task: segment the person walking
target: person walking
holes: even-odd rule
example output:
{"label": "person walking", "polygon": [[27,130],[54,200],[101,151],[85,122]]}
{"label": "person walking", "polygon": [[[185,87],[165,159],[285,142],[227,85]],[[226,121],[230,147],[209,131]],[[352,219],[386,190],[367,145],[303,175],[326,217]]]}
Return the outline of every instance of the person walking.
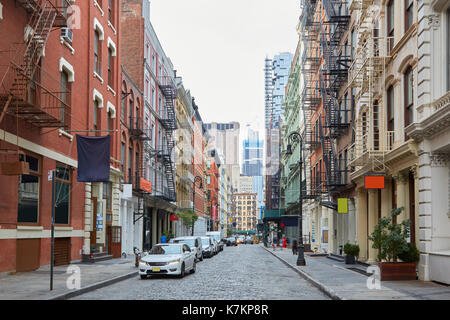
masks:
{"label": "person walking", "polygon": [[292,249],[293,255],[297,255],[298,253],[298,243],[296,239],[295,238],[292,242]]}

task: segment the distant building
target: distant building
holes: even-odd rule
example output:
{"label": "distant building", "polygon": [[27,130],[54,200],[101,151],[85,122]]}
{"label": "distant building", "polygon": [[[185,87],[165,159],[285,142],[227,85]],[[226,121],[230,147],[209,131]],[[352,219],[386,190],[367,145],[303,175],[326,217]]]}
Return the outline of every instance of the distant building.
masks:
{"label": "distant building", "polygon": [[253,193],[238,193],[233,195],[233,206],[234,210],[233,215],[233,220],[236,224],[234,230],[239,231],[255,231],[257,223],[257,214],[256,201],[257,195]]}
{"label": "distant building", "polygon": [[237,192],[240,193],[253,193],[253,177],[241,175],[239,179],[239,187]]}
{"label": "distant building", "polygon": [[[205,123],[204,126],[208,131],[209,139],[208,143],[209,149],[214,149],[224,156],[224,163],[227,168],[231,181],[234,179],[238,179],[240,174],[239,153],[240,129],[240,125],[238,122],[220,123],[212,122],[214,123]],[[235,174],[237,171],[237,177]]]}

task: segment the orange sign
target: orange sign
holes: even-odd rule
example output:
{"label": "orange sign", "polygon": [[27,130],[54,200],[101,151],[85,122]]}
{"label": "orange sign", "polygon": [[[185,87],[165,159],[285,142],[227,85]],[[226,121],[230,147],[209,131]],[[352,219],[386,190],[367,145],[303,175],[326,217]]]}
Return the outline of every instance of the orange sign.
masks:
{"label": "orange sign", "polygon": [[148,181],[142,178],[140,178],[140,189],[149,193],[152,193],[152,186],[151,182]]}
{"label": "orange sign", "polygon": [[385,187],[385,177],[383,176],[365,176],[365,189],[384,189]]}

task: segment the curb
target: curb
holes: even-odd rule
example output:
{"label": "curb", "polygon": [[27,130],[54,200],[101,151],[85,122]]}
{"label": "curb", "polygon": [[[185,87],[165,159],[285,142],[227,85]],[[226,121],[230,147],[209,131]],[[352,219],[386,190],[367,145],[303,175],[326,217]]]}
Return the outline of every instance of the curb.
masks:
{"label": "curb", "polygon": [[285,260],[269,250],[264,247],[263,248],[263,249],[270,253],[286,265],[292,269],[305,279],[311,283],[321,291],[328,296],[333,300],[345,300],[345,298],[337,294],[335,291],[316,280],[309,275],[305,272],[298,268],[297,268]]}
{"label": "curb", "polygon": [[110,279],[100,282],[92,284],[82,288],[55,296],[52,297],[46,300],[65,300],[74,297],[105,287],[116,283],[133,277],[138,275],[138,271],[134,271],[130,273],[129,273]]}

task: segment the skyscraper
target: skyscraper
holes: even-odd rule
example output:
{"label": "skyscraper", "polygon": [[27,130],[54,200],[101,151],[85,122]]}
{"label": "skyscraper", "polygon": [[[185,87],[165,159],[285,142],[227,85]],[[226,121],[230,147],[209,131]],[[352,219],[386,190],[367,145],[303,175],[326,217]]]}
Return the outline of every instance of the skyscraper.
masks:
{"label": "skyscraper", "polygon": [[242,174],[246,176],[263,176],[263,155],[264,141],[260,140],[260,136],[259,132],[249,128],[247,137],[243,143],[243,167]]}

